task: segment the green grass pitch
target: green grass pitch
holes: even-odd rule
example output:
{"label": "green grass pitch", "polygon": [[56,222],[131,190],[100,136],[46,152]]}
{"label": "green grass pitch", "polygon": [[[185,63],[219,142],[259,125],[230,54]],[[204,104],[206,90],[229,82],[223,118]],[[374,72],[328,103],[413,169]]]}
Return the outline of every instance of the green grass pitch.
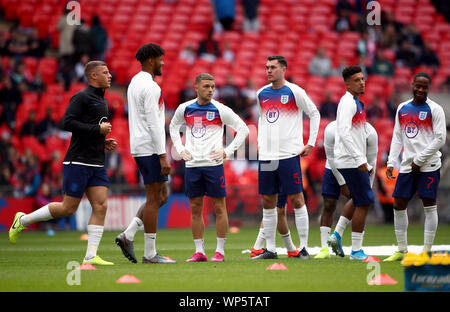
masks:
{"label": "green grass pitch", "polygon": [[[82,262],[85,253],[87,241],[80,241],[81,232],[59,232],[54,236],[48,236],[42,232],[22,232],[16,244],[9,244],[7,232],[0,233],[0,292],[89,292],[93,291],[156,292],[310,292],[377,292],[403,291],[403,266],[399,263],[380,263],[380,273],[386,273],[398,281],[396,285],[368,286],[367,275],[371,272],[366,263],[333,256],[329,259],[321,260],[308,260],[288,259],[286,255],[280,255],[278,260],[265,260],[251,261],[248,253],[241,252],[252,247],[257,234],[257,228],[241,228],[238,234],[228,234],[226,246],[226,263],[184,263],[193,252],[194,248],[190,229],[162,229],[158,231],[157,242],[157,251],[178,261],[175,265],[142,264],[143,248],[143,232],[138,232],[135,241],[135,249],[138,263],[134,264],[125,259],[120,250],[114,243],[114,239],[118,232],[105,232],[98,253],[104,260],[113,261],[116,265],[108,267],[97,266],[96,271],[80,271],[80,285],[68,285],[67,278],[74,268],[67,268],[68,263],[72,261]],[[364,246],[393,245],[395,241],[393,225],[369,225],[366,230]],[[408,239],[410,245],[423,245],[423,226],[411,225],[408,230]],[[214,229],[207,229],[205,235],[205,246],[208,258],[214,254],[216,242]],[[439,225],[435,241],[436,245],[449,244],[450,226]],[[318,226],[310,226],[309,246],[320,246],[320,239]],[[142,282],[137,284],[119,284],[115,281],[126,274],[134,275]],[[265,269],[274,262],[281,262],[289,268],[284,271],[269,271]],[[343,242],[345,246],[351,245],[350,229],[344,233]],[[297,232],[291,229],[294,243],[298,242]],[[281,239],[277,235],[277,246],[283,246]]]}

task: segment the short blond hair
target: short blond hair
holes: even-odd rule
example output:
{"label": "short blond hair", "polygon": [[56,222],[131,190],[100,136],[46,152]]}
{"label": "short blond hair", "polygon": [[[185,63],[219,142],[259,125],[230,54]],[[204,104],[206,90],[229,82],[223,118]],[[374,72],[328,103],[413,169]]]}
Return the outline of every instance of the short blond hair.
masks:
{"label": "short blond hair", "polygon": [[211,74],[207,73],[200,73],[202,74],[198,74],[195,79],[195,85],[197,85],[203,80],[210,80],[214,81],[214,77]]}
{"label": "short blond hair", "polygon": [[89,76],[94,70],[96,68],[99,66],[107,66],[107,64],[105,62],[101,61],[89,61],[85,66],[85,68],[84,73],[87,79],[89,79]]}

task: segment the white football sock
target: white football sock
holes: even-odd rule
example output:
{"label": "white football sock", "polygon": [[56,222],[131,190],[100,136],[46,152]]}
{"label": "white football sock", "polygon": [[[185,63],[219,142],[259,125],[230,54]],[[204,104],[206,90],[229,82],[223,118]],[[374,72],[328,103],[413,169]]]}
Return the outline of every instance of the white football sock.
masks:
{"label": "white football sock", "polygon": [[362,249],[362,247],[363,237],[364,233],[354,232],[352,232],[352,251],[357,251],[361,249]]}
{"label": "white football sock", "polygon": [[423,251],[426,252],[431,251],[431,250],[435,236],[438,224],[438,220],[437,205],[432,206],[424,207],[425,222],[424,227],[424,246]]}
{"label": "white football sock", "polygon": [[217,243],[216,252],[218,252],[222,254],[223,255],[225,255],[224,249],[226,240],[226,238],[221,238],[217,237]]}
{"label": "white football sock", "polygon": [[401,252],[407,252],[407,236],[408,220],[407,209],[403,210],[398,210],[394,209],[394,225],[395,233],[398,245],[398,250]]}
{"label": "white football sock", "polygon": [[335,228],[335,231],[342,237],[345,230],[347,226],[350,222],[350,220],[343,216],[340,216],[340,217],[337,224]]}
{"label": "white football sock", "polygon": [[271,209],[263,209],[263,218],[264,232],[264,236],[266,240],[267,250],[271,251],[272,252],[276,252],[276,238],[277,220],[278,216],[276,207]]}
{"label": "white football sock", "polygon": [[290,233],[290,231],[286,234],[282,235],[280,234],[285,246],[288,252],[289,251],[296,251],[297,249],[293,243],[292,240]]}
{"label": "white football sock", "polygon": [[301,250],[305,247],[306,249],[308,245],[309,223],[309,218],[307,208],[305,204],[303,207],[294,209],[295,218],[295,222],[299,237],[300,241],[300,245],[299,249]]}
{"label": "white football sock", "polygon": [[104,226],[98,225],[89,225],[87,226],[88,238],[88,244],[86,253],[85,258],[87,260],[92,258],[96,256],[97,254],[98,247],[100,243],[103,234],[104,228]]}
{"label": "white football sock", "polygon": [[144,233],[144,256],[146,259],[150,259],[154,257],[156,254],[156,233]]}
{"label": "white football sock", "polygon": [[194,239],[195,249],[196,247],[196,253],[200,253],[205,254],[204,247],[204,239],[202,238],[198,239]]}
{"label": "white football sock", "polygon": [[260,228],[259,231],[257,238],[253,247],[255,249],[260,249],[264,248],[266,240],[265,239],[264,232],[264,228]]}
{"label": "white football sock", "polygon": [[128,240],[133,241],[136,233],[141,226],[143,225],[143,221],[139,218],[138,217],[134,217],[132,221],[130,223],[127,228],[124,232],[125,235]]}
{"label": "white football sock", "polygon": [[331,231],[331,228],[329,227],[324,226],[320,226],[320,231],[321,243],[321,247],[327,247],[327,241]]}
{"label": "white football sock", "polygon": [[45,221],[49,220],[53,218],[50,213],[49,209],[49,205],[46,205],[42,207],[29,214],[22,216],[19,221],[23,226],[27,226],[31,224],[36,222]]}

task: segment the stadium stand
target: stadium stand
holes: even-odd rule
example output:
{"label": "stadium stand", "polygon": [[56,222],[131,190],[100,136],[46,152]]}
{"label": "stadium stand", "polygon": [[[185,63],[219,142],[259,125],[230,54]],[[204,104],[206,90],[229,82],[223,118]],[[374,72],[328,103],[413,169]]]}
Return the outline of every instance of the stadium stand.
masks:
{"label": "stadium stand", "polygon": [[[189,45],[195,52],[216,24],[213,7],[209,0],[189,0],[169,1],[147,0],[80,0],[81,16],[90,26],[92,18],[99,12],[100,21],[109,36],[105,59],[114,77],[114,87],[105,94],[112,114],[113,136],[118,139],[125,179],[129,185],[137,185],[139,181],[136,166],[129,152],[128,131],[125,89],[132,76],[140,70],[138,62],[134,60],[134,54],[141,45],[150,42],[160,43],[166,51],[163,77],[157,77],[163,91],[169,122],[171,114],[179,103],[180,93],[185,87],[186,80],[194,78],[199,72],[209,72],[215,76],[218,90],[216,97],[220,98],[220,89],[226,82],[226,77],[231,73],[235,85],[242,90],[251,79],[258,88],[266,83],[264,65],[269,54],[282,54],[287,58],[289,79],[303,87],[319,108],[327,90],[335,103],[346,89],[337,70],[341,63],[362,65],[367,73],[367,90],[362,99],[368,109],[374,105],[375,98],[382,103],[381,115],[373,121],[380,137],[379,160],[381,165],[388,150],[392,134],[393,122],[388,105],[395,107],[399,102],[393,103],[395,94],[409,90],[413,75],[422,70],[433,77],[433,91],[448,91],[450,79],[450,25],[429,0],[378,0],[383,12],[381,25],[359,27],[366,14],[357,5],[366,1],[350,0],[350,30],[339,32],[335,29],[337,0],[279,0],[275,7],[272,0],[261,0],[258,8],[259,32],[243,32],[244,13],[240,1],[236,1],[236,14],[231,31],[214,31],[213,38],[219,45],[221,52],[227,45],[235,59],[227,60],[222,56],[211,62],[197,56],[192,64],[178,56]],[[1,162],[8,164],[13,178],[20,175],[19,157],[7,150],[12,146],[22,155],[27,148],[40,159],[41,164],[54,161],[54,150],[63,156],[68,146],[69,136],[56,128],[44,138],[20,137],[20,130],[30,111],[35,111],[37,122],[43,119],[48,108],[52,108],[52,119],[59,124],[72,95],[86,86],[83,82],[73,80],[72,72],[76,59],[65,68],[64,57],[58,54],[61,33],[58,24],[67,2],[55,0],[0,0],[0,9],[3,13],[3,22],[7,30],[0,33],[2,57],[1,68],[2,115],[1,120]],[[258,212],[255,172],[249,160],[248,170],[238,176],[231,167],[227,167],[228,184],[238,199],[232,198],[229,206],[233,212],[242,204],[246,213],[252,214]],[[400,66],[396,58],[397,47],[402,40],[411,40],[418,60],[423,52],[425,41],[438,58],[438,66],[422,63],[413,68]],[[44,57],[36,57],[8,48],[14,45],[12,31],[18,31],[25,45],[32,28],[38,29],[39,39],[48,46]],[[312,75],[308,72],[308,65],[319,47],[323,48],[333,67],[333,74],[325,78]],[[371,67],[376,60],[375,55],[378,50],[383,51],[385,60],[393,65],[393,75],[373,74]],[[393,47],[385,48],[380,45],[387,23],[395,24],[398,40]],[[323,119],[316,150],[311,161],[323,161],[323,129],[330,120]],[[37,92],[13,79],[26,77],[29,85],[38,75],[46,89]],[[246,122],[256,124],[255,108],[246,106]],[[310,187],[320,185],[321,170],[311,173]],[[25,74],[16,74],[18,64],[24,64]],[[9,101],[19,89],[20,102]],[[304,128],[307,135],[309,122],[305,120]],[[256,141],[248,140],[247,144],[254,145]],[[367,51],[361,53],[361,45]],[[312,191],[315,197],[320,191]],[[67,78],[68,86],[62,83]]]}

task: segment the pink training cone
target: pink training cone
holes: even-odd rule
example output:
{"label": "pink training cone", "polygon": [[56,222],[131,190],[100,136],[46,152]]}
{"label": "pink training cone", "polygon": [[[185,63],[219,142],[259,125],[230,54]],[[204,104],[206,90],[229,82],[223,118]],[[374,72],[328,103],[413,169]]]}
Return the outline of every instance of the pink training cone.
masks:
{"label": "pink training cone", "polygon": [[382,261],[378,258],[374,256],[369,256],[363,260],[361,261],[364,262],[380,262]]}
{"label": "pink training cone", "polygon": [[273,264],[266,268],[266,270],[288,270],[288,269],[284,264],[280,263],[273,263]]}
{"label": "pink training cone", "polygon": [[397,281],[388,275],[384,273],[382,274],[377,275],[367,284],[372,285],[393,285],[398,283]]}
{"label": "pink training cone", "polygon": [[119,278],[116,282],[119,283],[140,283],[141,281],[139,279],[132,275],[123,275],[123,276]]}
{"label": "pink training cone", "polygon": [[85,263],[81,265],[76,269],[79,270],[97,270],[96,267],[91,264],[87,263]]}

